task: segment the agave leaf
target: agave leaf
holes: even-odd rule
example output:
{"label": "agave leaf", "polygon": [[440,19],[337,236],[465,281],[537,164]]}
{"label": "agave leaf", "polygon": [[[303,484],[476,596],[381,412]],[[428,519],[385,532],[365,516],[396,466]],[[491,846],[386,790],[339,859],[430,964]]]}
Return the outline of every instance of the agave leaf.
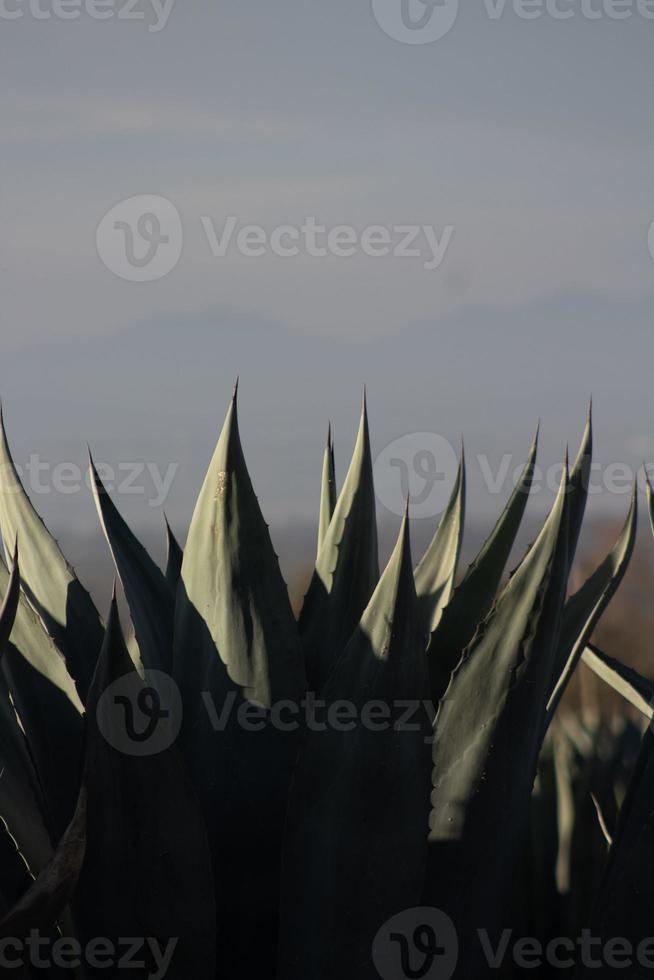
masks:
{"label": "agave leaf", "polygon": [[449,502],[430,545],[415,571],[415,582],[421,612],[430,634],[435,630],[441,617],[443,610],[450,600],[454,583],[463,534],[465,509],[465,463],[463,449],[460,464]]}
{"label": "agave leaf", "polygon": [[[142,726],[134,714],[148,692],[149,681],[141,682],[125,645],[114,596],[109,615],[106,636],[89,693],[87,709],[87,752],[85,774],[88,813],[85,856],[75,900],[75,913],[85,939],[102,935],[114,941],[125,936],[157,937],[162,945],[179,936],[168,976],[177,980],[189,977],[213,980],[215,967],[213,886],[210,857],[201,812],[178,750],[172,741],[173,704],[165,700],[149,718],[155,722],[148,735],[153,741],[137,742],[130,730],[130,720],[137,732]],[[144,754],[134,754],[141,747]]]}
{"label": "agave leaf", "polygon": [[433,787],[429,839],[431,843],[428,901],[451,915],[459,931],[462,955],[457,976],[481,975],[476,929],[498,927],[501,907],[508,894],[516,859],[521,854],[528,818],[530,797],[543,735],[543,725],[567,579],[567,510],[568,474],[565,470],[556,502],[537,539],[510,580],[455,671],[436,718],[433,752]]}
{"label": "agave leaf", "polygon": [[372,467],[366,404],[364,400],[358,435],[349,469],[316,561],[315,568],[300,616],[299,626],[306,657],[309,688],[314,691],[321,690],[335,663],[355,629],[379,579],[377,535]]}
{"label": "agave leaf", "polygon": [[21,544],[22,584],[30,602],[41,617],[63,654],[70,674],[75,680],[80,697],[84,700],[92,674],[95,661],[102,642],[103,630],[101,621],[89,595],[82,586],[31,503],[21,483],[8,446],[3,418],[0,410],[0,530],[6,554],[10,554],[18,536]]}
{"label": "agave leaf", "polygon": [[74,894],[84,858],[86,834],[86,794],[82,787],[73,819],[47,865],[0,923],[0,937],[27,937],[32,929],[38,930],[42,933],[52,929],[62,917]]}
{"label": "agave leaf", "polygon": [[328,429],[327,443],[324,454],[322,474],[317,554],[319,554],[335,509],[337,496],[335,471],[334,450],[330,425]]}
{"label": "agave leaf", "polygon": [[[654,880],[651,870],[654,859],[654,828],[651,815],[654,810],[654,735],[648,726],[643,739],[640,754],[619,816],[603,877],[595,902],[590,931],[603,944],[618,937],[633,946],[634,952],[651,932],[651,909],[654,902]],[[599,968],[584,964],[579,971],[579,977],[614,977],[615,969],[606,965]],[[632,977],[646,976],[649,971],[644,967],[629,971]]]}
{"label": "agave leaf", "polygon": [[[46,631],[43,623],[22,594],[19,600],[8,649],[16,648],[31,666],[61,692],[80,716],[83,708],[73,680],[67,672],[63,657]],[[6,593],[9,587],[10,573],[0,556],[0,589]]]}
{"label": "agave leaf", "polygon": [[478,626],[490,610],[523,516],[532,483],[538,442],[537,431],[521,476],[491,534],[470,566],[460,584],[454,591],[432,636],[429,647],[429,662],[433,700],[438,703],[445,692],[453,670],[457,665],[465,648],[470,642]]}
{"label": "agave leaf", "polygon": [[[2,659],[3,682],[11,693],[12,711],[17,713],[29,746],[31,761],[35,768],[43,797],[40,804],[52,839],[58,841],[71,819],[79,789],[82,743],[82,707],[74,682],[66,672],[64,660],[26,599],[21,595],[18,600],[14,625]],[[0,558],[0,590],[9,591],[10,574]]]}
{"label": "agave leaf", "polygon": [[650,720],[654,717],[654,682],[645,678],[636,671],[604,653],[596,645],[588,644],[582,654],[582,660],[593,672],[642,713],[644,717]]}
{"label": "agave leaf", "polygon": [[26,892],[34,879],[24,857],[20,852],[14,839],[10,832],[4,819],[0,816],[0,914],[4,917]]}
{"label": "agave leaf", "polygon": [[5,597],[0,612],[0,659],[4,653],[14,625],[20,597],[20,574],[18,560],[18,549],[16,544],[13,559],[12,571],[5,592]]}
{"label": "agave leaf", "polygon": [[592,460],[593,435],[592,430],[592,403],[591,403],[581,443],[576,460],[570,473],[568,510],[569,514],[569,535],[568,556],[569,566],[572,566],[581,530],[587,499]]}
{"label": "agave leaf", "polygon": [[[623,937],[637,946],[650,931],[649,909],[654,901],[654,881],[650,872],[654,858],[654,826],[652,822],[654,807],[654,737],[650,723],[645,731],[638,759],[619,816],[602,882],[595,905],[592,924],[593,935],[607,940],[616,936]],[[584,662],[647,717],[650,722],[654,716],[654,683],[642,677],[635,671],[602,653],[597,647],[587,646],[583,655]],[[654,532],[654,495],[648,478],[647,494],[651,523]],[[588,975],[588,970],[579,972],[582,978]],[[603,971],[608,977],[609,969]]]}
{"label": "agave leaf", "polygon": [[183,551],[166,518],[167,551],[166,570],[165,574],[166,580],[175,593],[181,576],[181,571],[183,559]]}
{"label": "agave leaf", "polygon": [[[269,724],[269,711],[280,702],[298,704],[306,688],[298,631],[277,559],[247,471],[239,437],[235,394],[196,506],[188,536],[177,599],[173,665],[184,703],[183,747],[203,805],[215,867],[222,966],[225,975],[263,976],[275,954],[281,836],[290,779],[297,754],[298,732],[285,732]],[[258,708],[259,732],[241,723],[239,711]]]}
{"label": "agave leaf", "polygon": [[[51,842],[44,820],[44,806],[43,797],[24,737],[16,716],[4,675],[0,672],[0,849],[2,856],[0,867],[0,893],[11,905],[20,897],[11,882],[25,882],[18,863],[14,859],[14,851],[18,851],[26,868],[36,875],[48,862],[52,853]],[[5,838],[4,828],[14,841],[13,847]]]}
{"label": "agave leaf", "polygon": [[561,635],[553,677],[553,689],[548,706],[546,724],[549,725],[567,685],[600,618],[617,589],[625,573],[634,548],[637,526],[637,497],[634,489],[631,505],[624,527],[613,549],[579,590],[567,600],[564,610]]}
{"label": "agave leaf", "polygon": [[[354,973],[362,980],[379,976],[371,961],[372,938],[390,916],[419,904],[426,860],[426,830],[429,810],[429,745],[428,680],[424,650],[426,632],[420,621],[411,562],[408,527],[405,519],[395,550],[354,634],[325,687],[326,719],[338,706],[354,710],[354,721],[342,724],[311,725],[295,779],[290,802],[284,853],[279,977],[288,980],[339,980]],[[387,709],[386,722],[369,724],[364,713],[370,702]],[[407,706],[411,717],[401,721]]]}
{"label": "agave leaf", "polygon": [[178,596],[175,646],[176,662],[183,675],[190,653],[186,631],[198,616],[212,638],[211,649],[206,652],[212,660],[224,663],[229,679],[244,691],[244,697],[266,708],[280,698],[297,698],[304,689],[302,664],[296,625],[277,559],[247,471],[239,437],[235,394],[193,515],[182,568],[181,590]]}
{"label": "agave leaf", "polygon": [[[27,867],[40,870],[49,859],[51,847],[44,820],[45,804],[41,788],[24,735],[17,717],[5,675],[4,670],[0,668],[0,817],[11,835]],[[3,668],[8,648],[8,638],[11,633],[18,608],[20,577],[17,550],[11,575],[7,574],[7,580],[3,583],[4,599],[0,616],[0,658]],[[11,857],[13,850],[10,845],[7,852],[10,868],[14,863]],[[0,893],[6,894],[6,890],[0,884]]]}
{"label": "agave leaf", "polygon": [[[26,856],[24,860],[38,866],[49,852],[49,842],[43,821],[44,800],[24,736],[19,724],[4,673],[0,672],[0,817],[16,837],[18,845]],[[5,596],[0,614],[0,659],[4,659],[18,604],[20,584],[20,576],[17,552],[15,552],[12,572],[5,589]]]}
{"label": "agave leaf", "polygon": [[111,500],[90,458],[90,478],[95,502],[102,527],[111,551],[130,611],[141,660],[146,669],[172,672],[172,646],[175,599],[175,593],[169,583],[143,546],[134,535]]}

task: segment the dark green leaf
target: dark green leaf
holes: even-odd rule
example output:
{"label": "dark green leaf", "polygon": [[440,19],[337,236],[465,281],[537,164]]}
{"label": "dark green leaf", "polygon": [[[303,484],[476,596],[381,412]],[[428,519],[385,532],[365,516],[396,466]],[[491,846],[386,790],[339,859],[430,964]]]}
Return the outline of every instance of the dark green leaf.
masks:
{"label": "dark green leaf", "polygon": [[99,518],[112,554],[130,611],[141,660],[146,669],[172,672],[172,649],[175,597],[175,593],[169,583],[148,553],[132,532],[113,503],[100,479],[91,458],[90,463],[90,479]]}
{"label": "dark green leaf", "polygon": [[309,688],[314,691],[321,690],[335,663],[355,629],[379,579],[375,500],[366,405],[365,399],[356,443],[349,469],[316,561],[315,569],[300,616],[300,632],[306,657]]}
{"label": "dark green leaf", "polygon": [[101,621],[89,595],[84,589],[32,505],[21,483],[13,462],[6,437],[3,418],[0,411],[0,529],[6,554],[12,553],[17,537],[21,548],[21,570],[23,587],[31,603],[39,614],[64,655],[69,672],[76,682],[80,697],[84,700],[102,641],[103,629]]}
{"label": "dark green leaf", "polygon": [[437,703],[443,695],[449,683],[452,672],[459,662],[464,649],[470,642],[479,624],[487,614],[495,598],[502,575],[520,525],[532,483],[538,440],[538,431],[534,438],[525,467],[494,529],[453,594],[430,641],[429,652],[432,698]]}
{"label": "dark green leaf", "polygon": [[509,893],[516,862],[524,844],[530,800],[543,734],[543,725],[567,579],[567,497],[568,477],[566,469],[556,502],[541,532],[475,636],[454,673],[437,713],[433,751],[433,786],[429,836],[430,848],[429,902],[449,913],[459,931],[462,955],[457,976],[481,975],[476,929],[499,927],[501,911]]}
{"label": "dark green leaf", "polygon": [[[86,852],[74,908],[84,938],[103,936],[115,941],[128,936],[155,937],[163,946],[178,938],[168,977],[178,980],[193,978],[213,980],[215,915],[210,858],[201,811],[178,750],[171,741],[177,714],[166,690],[160,703],[153,699],[159,689],[157,672],[140,680],[125,645],[114,600],[111,607],[105,640],[89,694],[87,713],[87,753],[85,779],[87,794],[87,827]],[[146,969],[135,975],[140,979],[153,971]],[[150,706],[149,714],[139,706]]]}
{"label": "dark green leaf", "polygon": [[321,547],[325,539],[329,525],[335,509],[337,497],[335,471],[334,450],[330,425],[328,429],[327,444],[324,452],[321,488],[317,554],[319,555]]}
{"label": "dark green leaf", "polygon": [[563,616],[561,636],[553,676],[553,690],[548,707],[546,724],[550,723],[557,706],[582,655],[587,642],[624,576],[634,548],[637,526],[637,499],[635,488],[631,505],[624,527],[613,549],[579,590],[567,600]]}
{"label": "dark green leaf", "polygon": [[465,511],[465,462],[462,450],[461,462],[449,502],[430,545],[415,571],[415,581],[421,615],[429,633],[433,633],[452,594],[463,534]]}
{"label": "dark green leaf", "polygon": [[[325,687],[326,716],[316,716],[317,725],[309,732],[291,796],[284,856],[280,973],[287,980],[336,980],[355,975],[360,980],[379,976],[371,963],[372,940],[388,917],[420,903],[426,856],[426,831],[429,808],[429,742],[428,679],[424,654],[426,631],[420,624],[411,563],[408,528],[405,520],[396,548],[361,620]],[[333,710],[346,708],[350,720],[344,725],[328,721]],[[373,724],[366,713],[372,704],[378,708]]]}

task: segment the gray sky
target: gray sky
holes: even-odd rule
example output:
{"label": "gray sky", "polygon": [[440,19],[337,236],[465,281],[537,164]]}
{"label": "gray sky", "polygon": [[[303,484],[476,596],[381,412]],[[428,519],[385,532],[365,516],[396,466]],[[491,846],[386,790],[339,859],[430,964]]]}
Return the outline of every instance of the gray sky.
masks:
{"label": "gray sky", "polygon": [[[538,416],[543,420],[543,462],[561,459],[566,442],[578,442],[589,395],[595,396],[598,458],[604,462],[654,460],[652,392],[654,260],[647,245],[654,214],[653,41],[654,5],[634,2],[629,19],[617,20],[608,0],[597,20],[587,17],[603,0],[558,0],[574,17],[527,19],[509,2],[466,0],[451,31],[435,43],[405,44],[383,33],[369,1],[309,3],[177,0],[163,29],[149,0],[133,8],[145,18],[96,20],[83,9],[76,20],[36,19],[27,0],[5,0],[2,10],[23,12],[16,20],[0,16],[1,129],[0,388],[18,461],[37,451],[47,461],[82,463],[87,439],[99,460],[180,464],[165,507],[182,527],[224,415],[234,376],[240,372],[242,432],[248,460],[267,518],[282,523],[314,514],[326,420],[334,420],[340,477],[353,442],[363,382],[368,384],[374,452],[407,432],[436,432],[456,444],[463,433],[471,463],[471,509],[491,513],[502,504],[488,495],[474,456],[486,451],[495,467],[504,452],[523,460]],[[247,257],[231,247],[223,258],[213,256],[202,219],[219,232],[230,214],[242,225],[300,227],[308,216],[329,228],[428,225],[439,239],[449,225],[452,235],[439,267],[425,270],[423,257],[311,255]],[[137,195],[162,195],[180,213],[183,247],[174,269],[154,282],[126,282],[103,265],[96,246],[97,226],[110,207]],[[36,504],[54,526],[90,525],[93,509],[86,495],[43,494]],[[123,495],[118,504],[130,518],[154,526],[161,512],[137,496]],[[625,495],[603,493],[592,506],[626,511]],[[374,0],[392,21],[402,0]],[[415,17],[426,11],[420,0],[410,0]]]}

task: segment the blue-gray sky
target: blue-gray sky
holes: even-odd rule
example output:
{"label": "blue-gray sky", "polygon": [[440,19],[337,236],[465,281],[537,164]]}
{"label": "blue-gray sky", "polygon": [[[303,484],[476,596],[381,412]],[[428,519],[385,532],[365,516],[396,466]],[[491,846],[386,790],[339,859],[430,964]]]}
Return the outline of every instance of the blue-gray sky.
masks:
{"label": "blue-gray sky", "polygon": [[[580,437],[588,396],[595,396],[598,457],[605,461],[654,459],[651,367],[654,360],[654,261],[647,244],[654,213],[653,23],[634,2],[630,19],[601,16],[589,20],[580,0],[559,0],[573,18],[524,20],[509,2],[500,16],[490,17],[491,0],[466,0],[451,31],[433,44],[403,44],[381,31],[368,0],[312,3],[177,0],[163,29],[150,31],[157,17],[144,0],[133,9],[146,20],[38,19],[21,0],[5,0],[3,10],[22,10],[19,19],[0,18],[1,129],[0,386],[17,460],[37,451],[48,460],[82,461],[87,439],[100,459],[177,461],[181,466],[166,506],[180,526],[189,513],[237,373],[241,376],[242,431],[247,457],[267,518],[282,524],[314,513],[326,419],[334,420],[340,476],[353,442],[362,383],[368,384],[374,451],[408,431],[436,431],[455,442],[464,434],[469,455],[486,450],[496,461],[505,451],[523,459],[538,416],[543,422],[543,459],[549,463]],[[431,272],[413,258],[211,255],[201,217],[220,227],[228,215],[269,230],[313,216],[327,226],[422,225],[455,229],[442,264]],[[148,194],[170,199],[182,217],[183,251],[175,269],[157,282],[127,282],[108,271],[97,254],[96,229],[106,211],[125,198]],[[37,502],[53,526],[91,522],[91,502],[54,493]],[[128,516],[154,524],[161,516],[129,496],[120,504]],[[473,467],[470,506],[495,510]],[[626,509],[624,497],[601,496],[593,506]]]}

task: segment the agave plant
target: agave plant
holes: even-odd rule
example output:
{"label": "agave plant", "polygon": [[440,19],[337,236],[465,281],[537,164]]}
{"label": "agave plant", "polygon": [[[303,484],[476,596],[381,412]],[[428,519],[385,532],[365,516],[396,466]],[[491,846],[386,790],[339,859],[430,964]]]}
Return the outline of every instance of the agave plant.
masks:
{"label": "agave plant", "polygon": [[[452,919],[460,944],[455,977],[478,978],[489,972],[474,937],[481,927],[491,934],[517,921],[516,883],[535,867],[533,840],[538,814],[559,825],[560,802],[546,803],[547,772],[562,767],[560,742],[548,731],[570,678],[582,658],[644,714],[650,714],[651,685],[587,643],[624,574],[636,537],[636,495],[616,545],[580,590],[568,596],[568,581],[584,514],[592,448],[590,417],[575,464],[564,468],[558,495],[539,535],[506,583],[502,580],[532,485],[537,435],[520,479],[480,553],[461,576],[458,567],[464,523],[465,469],[463,454],[448,506],[421,561],[413,568],[407,511],[392,556],[380,575],[368,421],[365,402],[350,468],[337,494],[331,433],[324,454],[316,564],[297,623],[246,466],[239,436],[235,393],[195,508],[183,554],[169,527],[167,568],[161,571],[121,517],[90,461],[96,507],[130,611],[135,644],[125,643],[114,593],[106,624],[36,513],[18,479],[2,424],[0,456],[7,491],[0,494],[0,532],[11,568],[0,562],[0,655],[0,745],[3,767],[0,794],[0,937],[22,938],[37,928],[48,942],[74,936],[82,946],[98,938],[153,937],[163,944],[175,940],[167,977],[322,980],[406,977],[400,964],[375,958],[374,942],[387,921],[407,909],[433,905]],[[626,929],[634,886],[647,896],[652,890],[652,747],[648,733],[616,827],[594,915],[599,931]],[[160,729],[156,752],[124,751],[130,717],[125,702],[126,684]],[[82,976],[122,975],[117,964],[112,973],[83,961]],[[645,912],[630,918],[628,935],[645,934]],[[316,724],[306,708],[318,698],[328,723]],[[155,966],[148,960],[128,975],[151,976]],[[559,858],[556,866],[574,875],[573,862]]]}

